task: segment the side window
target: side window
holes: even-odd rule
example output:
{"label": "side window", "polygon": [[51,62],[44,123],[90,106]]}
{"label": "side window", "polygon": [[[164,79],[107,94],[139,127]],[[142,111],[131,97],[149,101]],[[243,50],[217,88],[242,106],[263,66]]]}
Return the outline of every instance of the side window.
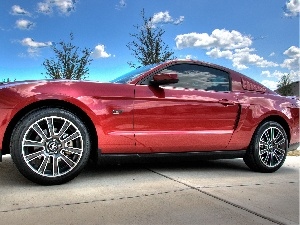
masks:
{"label": "side window", "polygon": [[160,73],[174,73],[178,74],[179,82],[175,84],[165,85],[167,86],[184,88],[188,88],[204,90],[223,91],[229,91],[230,87],[229,83],[229,75],[227,72],[213,68],[199,65],[191,64],[176,64],[178,65],[173,65],[161,71]]}

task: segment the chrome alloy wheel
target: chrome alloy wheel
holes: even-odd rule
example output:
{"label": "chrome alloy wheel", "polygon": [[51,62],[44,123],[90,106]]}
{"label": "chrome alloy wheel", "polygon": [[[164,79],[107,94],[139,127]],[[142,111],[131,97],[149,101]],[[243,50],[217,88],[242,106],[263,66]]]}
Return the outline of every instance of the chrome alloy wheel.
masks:
{"label": "chrome alloy wheel", "polygon": [[72,122],[65,118],[54,116],[49,116],[36,121],[27,130],[22,140],[22,156],[26,163],[32,171],[42,176],[51,177],[57,177],[68,173],[75,168],[83,154],[83,139],[80,130]]}
{"label": "chrome alloy wheel", "polygon": [[286,151],[287,147],[287,141],[286,137],[278,127],[272,126],[271,126],[264,131],[259,140],[259,157],[261,161],[265,166],[270,167],[270,168],[275,167],[281,163],[285,158]]}

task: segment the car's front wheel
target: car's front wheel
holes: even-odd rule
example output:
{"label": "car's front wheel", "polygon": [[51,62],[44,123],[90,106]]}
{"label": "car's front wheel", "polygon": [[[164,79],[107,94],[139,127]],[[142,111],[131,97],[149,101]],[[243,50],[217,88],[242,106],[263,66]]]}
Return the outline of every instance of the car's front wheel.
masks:
{"label": "car's front wheel", "polygon": [[244,157],[244,161],[249,168],[255,171],[262,172],[273,172],[279,169],[283,164],[286,158],[287,151],[288,145],[288,139],[285,131],[281,125],[275,122],[267,121],[260,125],[257,129],[253,137],[250,145]]}
{"label": "car's front wheel", "polygon": [[67,110],[56,108],[44,108],[34,111],[24,116],[17,124],[12,134],[10,145],[12,158],[19,171],[28,179],[36,183],[46,185],[53,185],[65,183],[76,177],[84,167],[89,159],[90,151],[90,140],[87,129],[83,122],[75,115]]}

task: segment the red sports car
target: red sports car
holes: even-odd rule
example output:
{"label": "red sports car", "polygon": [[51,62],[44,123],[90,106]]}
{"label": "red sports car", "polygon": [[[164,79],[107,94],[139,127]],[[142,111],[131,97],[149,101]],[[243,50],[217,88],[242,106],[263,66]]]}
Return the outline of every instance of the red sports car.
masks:
{"label": "red sports car", "polygon": [[4,154],[10,154],[17,168],[25,177],[34,182],[45,185],[61,184],[72,179],[80,173],[90,158],[97,159],[99,155],[183,155],[194,154],[215,156],[219,158],[235,158],[242,157],[250,169],[261,172],[273,172],[279,169],[284,163],[288,149],[294,149],[299,142],[299,102],[295,99],[281,96],[242,74],[220,66],[192,60],[174,60],[157,65],[146,66],[124,75],[108,83],[66,80],[48,80],[17,82],[0,85],[0,160]]}

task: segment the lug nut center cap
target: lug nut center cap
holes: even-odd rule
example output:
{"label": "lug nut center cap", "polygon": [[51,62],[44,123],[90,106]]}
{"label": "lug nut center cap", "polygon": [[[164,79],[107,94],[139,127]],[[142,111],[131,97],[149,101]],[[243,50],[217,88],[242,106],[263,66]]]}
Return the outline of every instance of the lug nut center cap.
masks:
{"label": "lug nut center cap", "polygon": [[54,140],[50,140],[47,144],[47,149],[49,153],[57,153],[61,146],[60,142],[56,141],[58,140],[52,139]]}

